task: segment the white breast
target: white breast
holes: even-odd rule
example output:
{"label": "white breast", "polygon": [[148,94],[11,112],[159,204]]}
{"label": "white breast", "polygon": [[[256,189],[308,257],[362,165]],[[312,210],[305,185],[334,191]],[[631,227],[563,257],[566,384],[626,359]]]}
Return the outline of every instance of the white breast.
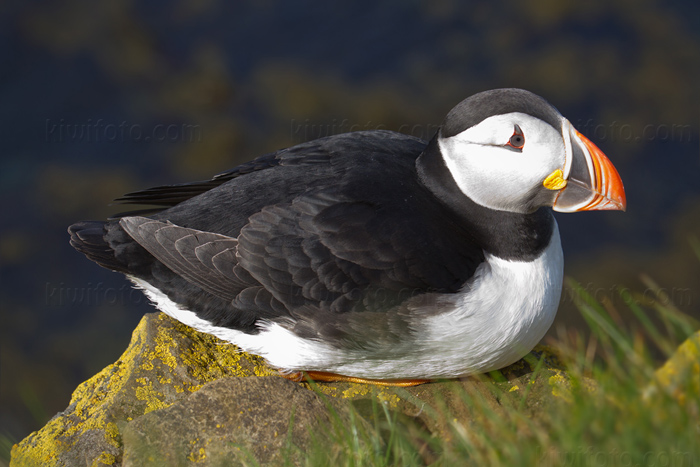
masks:
{"label": "white breast", "polygon": [[541,340],[553,322],[560,300],[563,276],[563,256],[558,229],[556,225],[549,245],[538,258],[529,262],[508,261],[489,255],[476,272],[475,280],[459,294],[442,299],[453,306],[453,311],[426,319],[425,345],[448,362],[444,371],[452,374],[485,372],[504,367],[523,357]]}
{"label": "white breast", "polygon": [[381,379],[408,378],[450,378],[499,369],[520,359],[538,343],[552,324],[560,299],[563,271],[563,258],[557,224],[549,245],[538,258],[529,262],[508,261],[489,255],[477,270],[474,278],[460,293],[436,295],[431,303],[423,308],[415,308],[414,332],[402,345],[369,353],[358,350],[351,351],[340,349],[326,343],[299,337],[278,323],[264,321],[258,334],[250,334],[213,325],[175,303],[155,287],[137,278],[129,277],[154,303],[160,310],[187,325],[240,346],[243,350],[263,357],[273,366],[284,369],[325,371],[350,376]]}
{"label": "white breast", "polygon": [[427,304],[425,299],[416,301],[423,305],[412,310],[420,318],[415,321],[414,340],[394,350],[391,359],[350,362],[338,365],[333,372],[350,375],[362,372],[364,378],[451,378],[500,369],[522,358],[542,339],[554,320],[560,299],[563,276],[563,256],[558,229],[556,222],[550,243],[538,258],[530,262],[508,261],[486,254],[486,260],[477,270],[474,277],[458,294],[441,294]]}

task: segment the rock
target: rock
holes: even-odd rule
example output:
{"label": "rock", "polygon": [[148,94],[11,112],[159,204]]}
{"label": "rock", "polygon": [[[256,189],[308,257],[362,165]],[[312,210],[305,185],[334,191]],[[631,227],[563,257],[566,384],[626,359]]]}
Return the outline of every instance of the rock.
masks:
{"label": "rock", "polygon": [[[675,352],[655,374],[658,385],[667,391],[683,405],[687,405],[694,401],[700,392],[700,330],[683,342]],[[653,397],[656,388],[652,385],[647,391],[647,398]],[[700,408],[696,405],[688,408],[693,410],[696,414],[700,413]],[[690,396],[692,393],[695,397]]]}
{"label": "rock", "polygon": [[241,352],[234,345],[226,345],[214,337],[200,333],[160,313],[146,314],[133,333],[129,346],[120,359],[75,389],[67,410],[58,414],[40,430],[31,434],[12,449],[12,465],[38,465],[47,466],[78,465],[121,465],[122,445],[119,424],[133,420],[147,413],[165,408],[195,392],[208,382],[229,376],[269,375],[274,373],[261,359]]}
{"label": "rock", "polygon": [[[533,417],[548,404],[567,399],[568,378],[550,352],[543,348],[536,349],[525,359],[492,375],[426,384],[409,388],[394,388],[352,383],[294,383],[281,378],[259,358],[238,351],[236,347],[183,325],[161,313],[146,315],[134,331],[130,345],[120,359],[77,388],[67,409],[57,415],[42,428],[13,447],[11,466],[118,465],[182,465],[193,461],[207,465],[225,465],[231,462],[278,464],[300,455],[310,443],[327,441],[331,418],[341,417],[341,425],[348,426],[350,416],[366,430],[383,430],[381,420],[375,420],[375,415],[392,414],[415,433],[417,439],[439,436],[448,440],[455,428],[462,429],[485,422],[472,413],[470,401],[478,399],[495,415],[514,407]],[[540,358],[544,368],[533,378],[533,370]]]}
{"label": "rock", "polygon": [[281,465],[285,460],[299,455],[290,446],[308,446],[311,433],[324,433],[331,420],[328,407],[318,394],[300,385],[276,376],[265,377],[225,378],[208,384],[191,396],[167,408],[149,413],[126,425],[123,434],[123,467],[184,465],[190,462],[202,462],[207,464],[224,465],[260,462]]}

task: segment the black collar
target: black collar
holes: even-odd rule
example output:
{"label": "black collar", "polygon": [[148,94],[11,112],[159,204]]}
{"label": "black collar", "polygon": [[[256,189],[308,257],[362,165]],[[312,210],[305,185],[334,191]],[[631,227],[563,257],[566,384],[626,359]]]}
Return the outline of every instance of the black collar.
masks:
{"label": "black collar", "polygon": [[542,207],[532,213],[525,214],[496,210],[482,206],[474,202],[461,191],[445,163],[438,144],[436,135],[428,144],[416,162],[419,179],[428,190],[450,209],[456,213],[466,231],[470,233],[476,243],[485,251],[503,259],[526,261],[536,259],[549,244],[555,224],[550,208]]}

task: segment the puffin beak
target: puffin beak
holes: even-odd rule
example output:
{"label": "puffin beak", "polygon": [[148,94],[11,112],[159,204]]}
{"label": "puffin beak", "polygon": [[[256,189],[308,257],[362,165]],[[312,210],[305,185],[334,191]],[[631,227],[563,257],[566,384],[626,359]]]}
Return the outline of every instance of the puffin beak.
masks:
{"label": "puffin beak", "polygon": [[565,212],[571,212],[597,210],[626,210],[626,197],[622,181],[616,169],[602,151],[592,142],[576,130],[567,120],[563,126],[568,129],[570,140],[570,147],[567,143],[567,161],[563,172],[557,170],[544,181],[544,186],[551,189],[563,188],[557,196],[553,206],[554,211]]}

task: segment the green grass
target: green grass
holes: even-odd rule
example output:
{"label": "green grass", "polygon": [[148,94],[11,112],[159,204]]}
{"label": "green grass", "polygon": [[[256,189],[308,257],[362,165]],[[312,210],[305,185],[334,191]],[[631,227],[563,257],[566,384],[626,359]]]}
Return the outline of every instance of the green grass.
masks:
{"label": "green grass", "polygon": [[10,458],[10,454],[12,447],[15,443],[14,439],[3,431],[0,435],[0,466],[4,466],[9,465]]}
{"label": "green grass", "polygon": [[[642,279],[656,297],[649,301],[649,294],[630,294],[628,289],[620,289],[620,301],[634,319],[623,320],[610,299],[598,303],[581,286],[570,280],[567,285],[576,293],[578,307],[590,328],[590,334],[576,333],[555,345],[572,381],[566,395],[529,417],[522,409],[530,396],[526,391],[516,397],[503,391],[494,379],[489,379],[489,390],[498,392],[502,407],[495,408],[477,395],[462,394],[463,403],[469,408],[471,420],[456,420],[434,407],[430,417],[451,419],[448,432],[441,436],[433,436],[408,416],[390,410],[379,402],[373,402],[371,415],[361,419],[357,413],[353,423],[342,423],[339,416],[329,429],[334,443],[316,443],[302,454],[303,465],[373,466],[418,465],[599,466],[683,466],[700,465],[700,421],[698,413],[700,398],[690,377],[686,378],[686,387],[674,388],[687,396],[682,402],[656,383],[655,371],[698,327],[698,322],[682,313],[663,296],[662,290],[649,278]],[[534,379],[542,369],[541,362],[535,362]]]}

